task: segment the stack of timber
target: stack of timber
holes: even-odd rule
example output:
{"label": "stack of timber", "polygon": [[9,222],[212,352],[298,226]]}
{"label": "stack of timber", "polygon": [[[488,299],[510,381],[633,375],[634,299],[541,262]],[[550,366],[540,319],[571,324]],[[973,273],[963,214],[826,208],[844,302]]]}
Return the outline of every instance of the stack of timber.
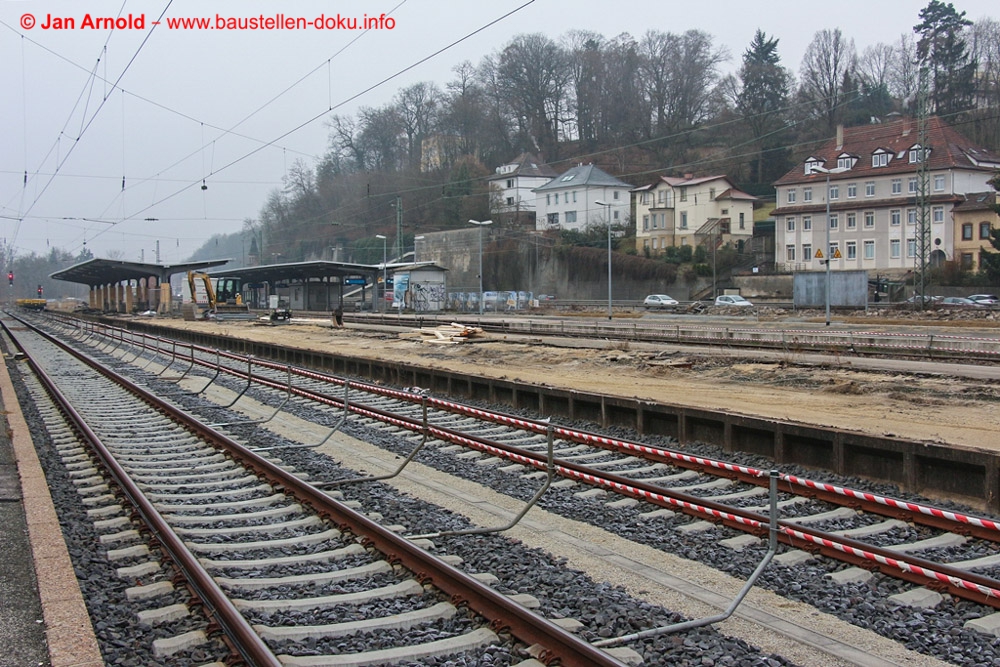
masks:
{"label": "stack of timber", "polygon": [[451,323],[433,328],[422,328],[407,332],[400,333],[400,338],[408,338],[419,339],[423,342],[438,344],[457,344],[465,342],[477,337],[481,337],[485,334],[481,328],[455,323]]}

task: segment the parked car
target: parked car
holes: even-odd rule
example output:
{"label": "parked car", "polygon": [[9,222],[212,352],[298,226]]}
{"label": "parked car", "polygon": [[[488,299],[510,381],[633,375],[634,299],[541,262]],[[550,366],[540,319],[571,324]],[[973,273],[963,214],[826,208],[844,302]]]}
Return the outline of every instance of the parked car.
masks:
{"label": "parked car", "polygon": [[967,297],[969,299],[983,305],[990,306],[1000,304],[1000,297],[993,294],[975,294]]}
{"label": "parked car", "polygon": [[679,305],[679,302],[668,295],[664,294],[651,294],[644,298],[643,304],[646,309],[657,308],[674,308]]}
{"label": "parked car", "polygon": [[716,297],[715,302],[716,307],[717,306],[753,307],[753,305],[750,301],[739,295],[721,295]]}
{"label": "parked car", "polygon": [[944,307],[968,307],[977,308],[986,307],[986,305],[970,299],[961,297],[945,297],[935,304]]}

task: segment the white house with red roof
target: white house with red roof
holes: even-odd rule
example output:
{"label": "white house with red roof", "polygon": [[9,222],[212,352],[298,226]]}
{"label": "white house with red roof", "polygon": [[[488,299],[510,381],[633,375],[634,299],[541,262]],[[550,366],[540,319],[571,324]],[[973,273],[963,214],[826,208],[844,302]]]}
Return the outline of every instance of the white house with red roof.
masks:
{"label": "white house with red roof", "polygon": [[753,211],[756,198],[739,190],[726,175],[696,177],[689,174],[682,177],[663,176],[652,183],[632,189],[636,219],[636,247],[652,255],[661,254],[669,247],[695,246],[714,242],[719,245],[749,241],[753,232]]}
{"label": "white house with red roof", "polygon": [[[987,182],[1000,166],[1000,156],[971,142],[939,118],[929,117],[925,125],[923,146],[914,120],[906,118],[875,124],[838,130],[838,136],[816,150],[808,158],[775,182],[777,206],[772,213],[776,222],[776,261],[778,270],[823,270],[823,260],[832,256],[830,270],[870,270],[897,276],[914,269],[918,262],[921,180],[926,183],[924,196],[929,232],[929,260],[933,266],[956,259],[954,208],[965,201],[965,193],[988,191]],[[927,162],[923,179],[920,169],[922,160]],[[830,247],[824,249],[828,228]],[[825,214],[829,201],[830,218]],[[829,174],[822,170],[838,170]]]}

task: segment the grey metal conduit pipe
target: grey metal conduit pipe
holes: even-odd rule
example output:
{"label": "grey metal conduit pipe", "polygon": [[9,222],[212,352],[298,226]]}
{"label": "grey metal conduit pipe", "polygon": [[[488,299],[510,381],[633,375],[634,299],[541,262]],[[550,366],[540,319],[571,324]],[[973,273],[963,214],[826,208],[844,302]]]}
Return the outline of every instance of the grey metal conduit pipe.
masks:
{"label": "grey metal conduit pipe", "polygon": [[775,554],[777,547],[777,484],[779,473],[775,469],[769,472],[770,482],[770,511],[769,534],[769,548],[762,561],[747,581],[737,596],[724,612],[714,616],[692,620],[651,629],[620,637],[607,639],[592,643],[594,647],[604,648],[615,646],[642,639],[711,625],[725,620],[731,616],[749,592],[759,577],[767,567]]}

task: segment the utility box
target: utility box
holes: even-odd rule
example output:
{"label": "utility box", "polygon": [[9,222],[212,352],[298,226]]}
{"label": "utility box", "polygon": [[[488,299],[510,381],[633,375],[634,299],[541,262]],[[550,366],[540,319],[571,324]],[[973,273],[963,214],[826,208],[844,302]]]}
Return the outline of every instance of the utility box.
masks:
{"label": "utility box", "polygon": [[[842,307],[864,309],[868,304],[868,272],[863,270],[851,270],[847,271],[830,271],[830,307]],[[811,271],[809,272],[798,272],[793,275],[793,304],[795,308],[825,308],[827,271]]]}

